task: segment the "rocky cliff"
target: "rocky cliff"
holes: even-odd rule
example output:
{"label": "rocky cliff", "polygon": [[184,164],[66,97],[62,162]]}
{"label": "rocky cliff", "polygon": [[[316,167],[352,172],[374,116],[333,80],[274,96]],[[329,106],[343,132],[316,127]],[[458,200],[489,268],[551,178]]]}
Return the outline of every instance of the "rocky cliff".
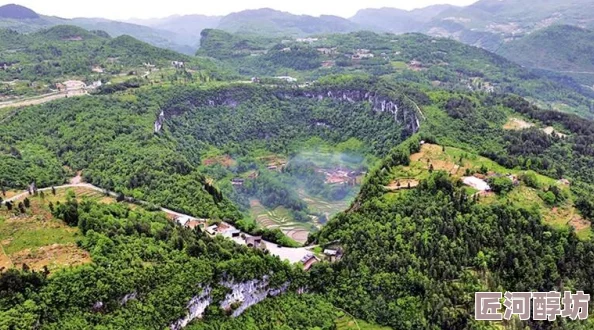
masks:
{"label": "rocky cliff", "polygon": [[[396,123],[405,127],[410,136],[419,130],[421,121],[424,117],[419,107],[409,98],[402,94],[388,93],[358,89],[350,89],[328,88],[279,89],[266,88],[267,92],[280,99],[289,99],[302,98],[316,99],[320,101],[329,100],[352,103],[365,102],[369,103],[374,111],[391,113]],[[254,96],[254,92],[265,87],[250,86],[241,88],[237,87],[222,89],[217,92],[206,96],[204,91],[198,91],[179,97],[177,103],[165,107],[161,114],[155,122],[155,132],[160,131],[167,118],[176,116],[185,112],[189,106],[198,107],[216,106],[235,107]]]}
{"label": "rocky cliff", "polygon": [[[236,317],[242,314],[245,310],[267,298],[279,295],[287,291],[290,283],[286,283],[277,288],[271,288],[269,282],[269,276],[263,276],[262,278],[238,283],[233,281],[222,281],[218,284],[231,290],[219,304],[219,307],[231,313],[231,317]],[[196,319],[202,318],[207,307],[213,303],[212,290],[209,286],[204,288],[201,294],[192,298],[187,305],[188,313],[186,316],[173,322],[169,327],[173,330],[180,330]]]}

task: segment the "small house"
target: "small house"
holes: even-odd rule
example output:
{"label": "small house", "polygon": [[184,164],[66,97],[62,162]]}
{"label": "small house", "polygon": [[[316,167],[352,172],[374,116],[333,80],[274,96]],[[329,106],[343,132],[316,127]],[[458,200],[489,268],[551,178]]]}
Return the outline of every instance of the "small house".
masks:
{"label": "small house", "polygon": [[464,184],[482,192],[487,191],[491,191],[491,188],[487,182],[482,179],[472,176],[470,177],[465,177],[463,178],[463,182]]}
{"label": "small house", "polygon": [[303,262],[303,269],[306,271],[308,271],[314,264],[319,262],[319,260],[315,255],[311,254],[307,254],[307,255],[303,257],[300,261],[302,264]]}
{"label": "small house", "polygon": [[253,248],[257,248],[261,245],[262,241],[262,238],[259,236],[250,236],[245,238],[246,244],[248,247]]}
{"label": "small house", "polygon": [[297,81],[297,79],[289,76],[279,76],[277,77],[276,78],[276,79],[283,80],[289,83],[292,83]]}
{"label": "small house", "polygon": [[183,226],[187,226],[186,225],[190,220],[191,222],[191,218],[187,216],[180,216],[176,218],[176,222]]}
{"label": "small house", "polygon": [[233,238],[240,237],[241,233],[241,231],[237,229],[227,230],[226,235],[227,235]]}
{"label": "small house", "polygon": [[215,224],[216,225],[212,225],[207,228],[206,227],[206,232],[210,235],[215,235],[217,234],[217,230],[218,226]]}
{"label": "small house", "polygon": [[245,181],[244,179],[240,178],[235,178],[233,179],[232,179],[231,183],[233,184],[231,185],[238,186],[243,186],[243,185]]}
{"label": "small house", "polygon": [[173,61],[171,62],[173,67],[177,69],[179,69],[184,68],[185,64],[184,62],[178,61]]}
{"label": "small house", "polygon": [[203,228],[205,224],[205,222],[195,219],[193,220],[189,220],[191,221],[186,222],[185,227],[189,228],[190,229],[194,229],[198,227]]}

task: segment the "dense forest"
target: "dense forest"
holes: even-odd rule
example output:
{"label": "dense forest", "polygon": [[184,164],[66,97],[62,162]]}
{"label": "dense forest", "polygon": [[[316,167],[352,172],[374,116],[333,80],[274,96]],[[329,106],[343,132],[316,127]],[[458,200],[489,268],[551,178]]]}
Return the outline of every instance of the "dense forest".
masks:
{"label": "dense forest", "polygon": [[[187,61],[189,70],[173,68],[181,75],[212,67],[212,79],[159,84],[139,79],[108,85],[89,97],[67,98],[14,110],[0,120],[0,182],[2,198],[9,198],[32,183],[41,188],[65,184],[80,172],[84,181],[117,194],[117,202],[100,203],[69,192],[60,202],[50,203],[33,192],[20,203],[0,205],[11,218],[1,220],[19,226],[24,214],[34,216],[33,199],[76,234],[76,247],[90,254],[89,264],[57,270],[3,269],[0,275],[0,329],[157,328],[209,330],[224,329],[337,329],[338,314],[394,329],[593,329],[592,320],[543,322],[513,320],[499,323],[474,321],[474,293],[478,291],[583,291],[594,295],[594,246],[591,225],[594,220],[594,124],[591,120],[592,93],[582,89],[575,81],[551,74],[548,78],[520,67],[496,55],[451,41],[413,34],[399,36],[360,32],[301,41],[204,30],[200,54],[214,58],[205,60],[147,46],[128,36],[112,38],[102,32],[60,26],[25,36],[8,30],[0,30],[1,61],[8,64],[0,79],[28,79],[39,74],[48,81],[70,75],[85,75],[93,65],[102,65],[113,74],[146,61],[169,67],[172,61]],[[224,238],[179,225],[157,210],[159,206],[208,220],[210,225],[225,221],[250,234],[262,236],[277,248],[311,251],[321,260],[305,272],[301,263],[291,264],[258,249],[249,249]],[[306,250],[279,228],[258,223],[254,205],[270,216],[279,210],[298,225],[309,223]],[[464,184],[462,177],[482,177],[491,187],[484,192]],[[338,213],[314,211],[312,204],[327,204],[344,202]],[[280,81],[275,75],[295,75],[298,83]],[[570,220],[552,221],[546,216],[564,213]],[[243,81],[224,81],[233,70]],[[325,256],[326,249],[336,249],[337,260]],[[427,150],[456,159],[431,158]],[[515,202],[508,196],[525,194],[526,201]],[[342,172],[337,184],[329,184],[334,172]],[[578,219],[583,226],[579,230],[571,222]],[[122,201],[147,201],[133,206]]]}
{"label": "dense forest", "polygon": [[[109,328],[133,327],[138,328],[164,328],[188,313],[186,306],[193,297],[198,295],[207,287],[212,287],[213,305],[221,301],[230,290],[220,283],[228,281],[239,283],[268,276],[269,288],[280,288],[285,283],[291,283],[287,290],[296,290],[305,278],[303,273],[259,251],[251,250],[220,238],[212,239],[202,232],[185,229],[169,221],[163,214],[153,213],[139,209],[132,210],[124,205],[107,205],[86,201],[78,202],[72,193],[64,203],[55,206],[54,214],[71,225],[79,227],[84,236],[79,245],[92,253],[93,264],[65,270],[54,273],[10,270],[0,276],[0,329],[29,329],[33,327],[52,329],[104,327]],[[280,299],[283,305],[297,304],[303,307],[314,298],[287,296]],[[326,310],[317,311],[318,319],[309,320],[314,324],[330,320],[334,312],[326,306]],[[213,308],[207,312],[207,317],[217,319],[226,316]],[[257,316],[259,311],[255,310],[249,313]],[[304,317],[299,317],[294,322],[300,322]]]}

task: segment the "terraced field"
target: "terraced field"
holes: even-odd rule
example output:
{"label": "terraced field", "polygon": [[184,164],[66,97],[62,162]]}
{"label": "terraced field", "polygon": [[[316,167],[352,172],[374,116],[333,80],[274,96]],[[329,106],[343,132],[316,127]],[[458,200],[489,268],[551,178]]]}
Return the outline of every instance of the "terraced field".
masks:
{"label": "terraced field", "polygon": [[252,214],[260,226],[271,229],[279,229],[289,237],[300,243],[306,243],[309,233],[314,229],[312,225],[303,223],[300,223],[293,220],[288,210],[283,207],[279,207],[274,210],[269,210],[261,204],[259,200],[251,200],[250,203]]}
{"label": "terraced field", "polygon": [[351,203],[354,198],[348,199],[350,198],[340,201],[335,201],[331,202],[325,201],[317,197],[312,196],[307,194],[304,190],[299,190],[298,194],[303,201],[307,204],[312,211],[325,214],[328,219],[334,215],[347,209],[348,209]]}

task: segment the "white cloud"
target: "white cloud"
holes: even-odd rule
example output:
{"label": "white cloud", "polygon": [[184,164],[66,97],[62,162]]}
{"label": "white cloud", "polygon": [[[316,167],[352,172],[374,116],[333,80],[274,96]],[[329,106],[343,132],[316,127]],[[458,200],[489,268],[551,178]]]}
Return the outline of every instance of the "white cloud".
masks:
{"label": "white cloud", "polygon": [[434,4],[447,3],[458,5],[469,5],[477,0],[410,0],[406,1],[396,0],[369,0],[363,1],[341,0],[299,0],[295,1],[273,0],[219,0],[213,1],[205,0],[191,1],[193,0],[141,1],[119,0],[85,1],[77,0],[13,0],[6,1],[0,0],[0,5],[11,3],[18,1],[18,4],[28,7],[43,15],[59,16],[64,18],[81,17],[100,17],[114,19],[165,17],[176,14],[182,15],[191,14],[222,15],[247,9],[271,8],[298,14],[318,15],[325,14],[349,17],[355,14],[358,9],[367,8],[391,7],[405,9],[414,9]]}

